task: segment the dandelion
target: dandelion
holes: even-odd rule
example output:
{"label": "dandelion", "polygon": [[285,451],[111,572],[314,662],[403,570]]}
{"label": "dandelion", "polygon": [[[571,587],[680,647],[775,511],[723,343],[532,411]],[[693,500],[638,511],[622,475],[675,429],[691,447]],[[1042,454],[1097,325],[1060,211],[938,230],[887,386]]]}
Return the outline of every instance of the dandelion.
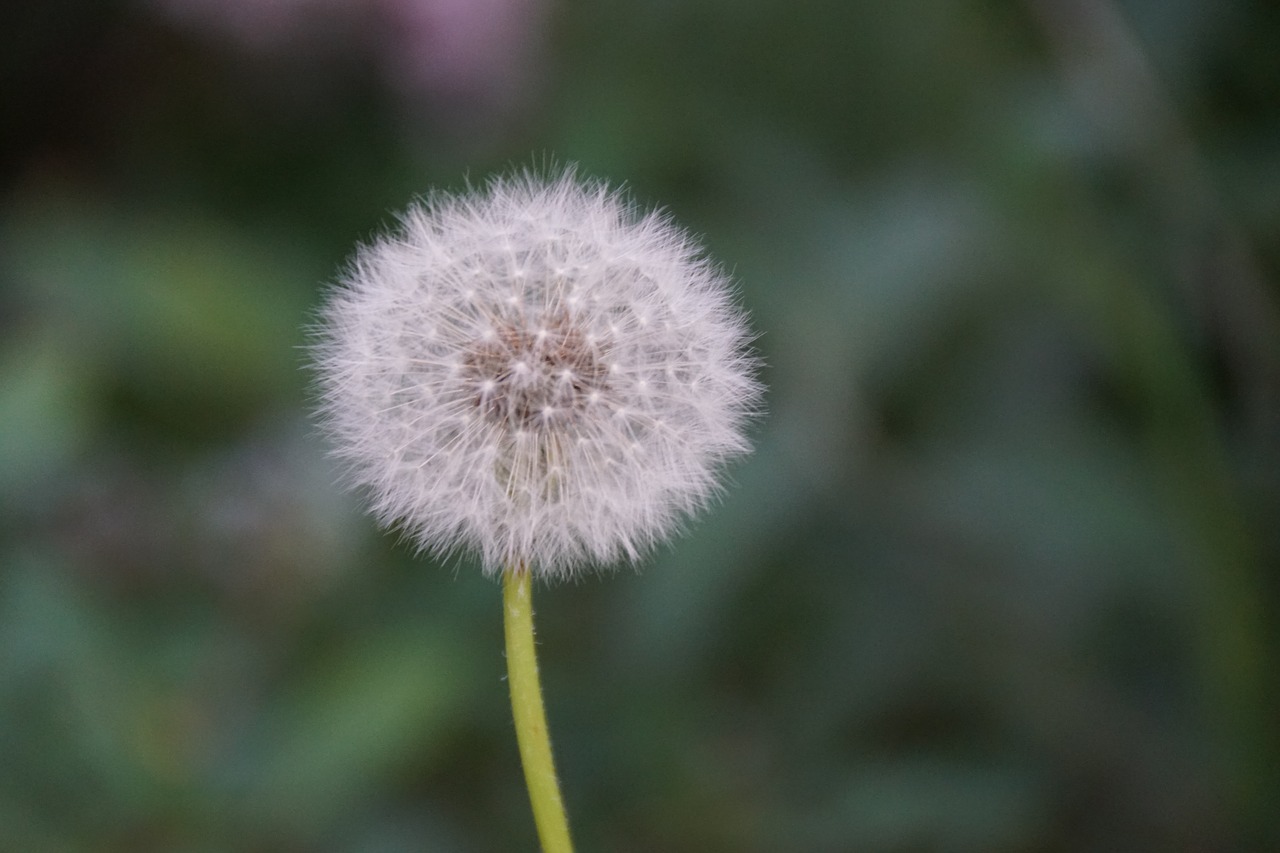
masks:
{"label": "dandelion", "polygon": [[537,576],[567,576],[584,567],[637,558],[713,495],[722,462],[748,449],[741,428],[758,400],[743,317],[734,307],[726,279],[688,236],[660,214],[639,215],[625,200],[602,184],[580,183],[571,171],[545,184],[531,176],[496,180],[482,195],[436,195],[405,213],[400,234],[377,240],[360,251],[325,310],[318,360],[323,392],[322,412],[353,482],[366,490],[379,520],[399,523],[424,550],[473,550],[492,575],[520,562]]}
{"label": "dandelion", "polygon": [[[362,248],[323,308],[316,357],[322,395],[321,414],[352,483],[367,493],[375,516],[385,524],[400,524],[422,551],[475,553],[487,574],[504,573],[509,667],[524,764],[544,849],[569,850],[567,828],[558,842],[546,834],[538,798],[550,798],[563,823],[548,746],[543,757],[527,753],[520,705],[537,705],[528,727],[545,731],[532,644],[530,577],[566,578],[585,569],[636,560],[714,496],[723,463],[749,449],[743,430],[760,400],[745,318],[734,304],[729,280],[691,237],[660,212],[639,212],[623,195],[602,183],[583,181],[570,169],[544,180],[532,174],[496,179],[480,192],[432,195],[405,212],[399,231]],[[534,697],[520,701],[516,661],[526,659]],[[535,776],[548,783],[554,795],[535,792]]]}

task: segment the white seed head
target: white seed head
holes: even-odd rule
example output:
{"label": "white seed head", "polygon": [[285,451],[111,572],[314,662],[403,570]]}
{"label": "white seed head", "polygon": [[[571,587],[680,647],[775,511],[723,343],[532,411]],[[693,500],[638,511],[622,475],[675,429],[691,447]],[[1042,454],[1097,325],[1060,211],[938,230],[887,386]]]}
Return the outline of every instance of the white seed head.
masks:
{"label": "white seed head", "polygon": [[745,319],[733,302],[729,280],[690,237],[659,212],[642,213],[604,184],[580,181],[571,169],[547,180],[529,174],[496,179],[480,192],[433,195],[405,212],[399,232],[362,247],[323,307],[315,355],[321,393],[321,415],[353,483],[367,492],[380,522],[401,524],[421,548],[438,551],[466,548],[477,552],[488,574],[520,562],[544,576],[567,576],[585,566],[636,558],[712,497],[723,462],[749,450],[743,432],[761,397]]}

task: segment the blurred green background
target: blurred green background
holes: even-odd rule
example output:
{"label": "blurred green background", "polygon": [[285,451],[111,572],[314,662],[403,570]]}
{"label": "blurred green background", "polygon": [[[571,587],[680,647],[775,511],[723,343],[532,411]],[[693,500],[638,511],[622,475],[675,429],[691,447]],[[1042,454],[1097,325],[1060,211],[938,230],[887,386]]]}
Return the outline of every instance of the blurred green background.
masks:
{"label": "blurred green background", "polygon": [[1267,0],[1045,0],[951,3],[820,0],[139,0],[8,3],[0,14],[0,851],[532,851],[536,847],[505,693],[499,589],[466,560],[417,559],[340,491],[310,419],[304,328],[343,259],[421,191],[544,160],[575,161],[692,227],[739,280],[766,366],[769,412],[721,505],[642,566],[538,592],[542,671],[565,792],[581,851],[1263,851],[1280,849],[1277,752],[1280,571],[1280,8]]}

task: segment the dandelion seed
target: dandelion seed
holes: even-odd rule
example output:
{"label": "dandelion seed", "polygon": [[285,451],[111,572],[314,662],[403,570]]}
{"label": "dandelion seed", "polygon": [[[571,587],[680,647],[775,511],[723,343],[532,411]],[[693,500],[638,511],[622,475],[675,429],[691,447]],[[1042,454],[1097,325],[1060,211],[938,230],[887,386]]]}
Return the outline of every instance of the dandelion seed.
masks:
{"label": "dandelion seed", "polygon": [[745,318],[733,302],[729,280],[692,239],[661,213],[640,213],[619,193],[567,170],[546,181],[529,174],[497,179],[482,190],[460,195],[434,194],[404,213],[399,231],[361,248],[324,307],[316,356],[322,394],[321,415],[353,483],[368,493],[374,514],[385,524],[400,523],[423,550],[473,550],[491,575],[520,563],[538,576],[559,577],[641,555],[713,496],[723,463],[749,449],[742,430],[760,400]]}

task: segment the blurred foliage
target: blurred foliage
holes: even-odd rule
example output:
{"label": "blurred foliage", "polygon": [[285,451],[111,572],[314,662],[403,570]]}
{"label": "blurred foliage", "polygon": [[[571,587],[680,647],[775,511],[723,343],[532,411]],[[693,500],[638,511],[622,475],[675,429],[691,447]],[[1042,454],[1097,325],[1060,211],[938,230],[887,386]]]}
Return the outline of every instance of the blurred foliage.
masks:
{"label": "blurred foliage", "polygon": [[1256,851],[1279,849],[1280,649],[1280,13],[1264,0],[1056,0],[958,4],[756,0],[470,4],[61,0],[0,11],[0,788],[0,849],[20,851],[532,851],[535,843],[504,691],[498,590],[465,561],[416,559],[342,495],[309,420],[305,329],[321,288],[353,248],[418,193],[546,158],[576,161],[690,224],[739,278],[772,389],[755,456],[735,470],[724,503],[643,568],[539,592],[542,669],[566,796],[583,851]]}

